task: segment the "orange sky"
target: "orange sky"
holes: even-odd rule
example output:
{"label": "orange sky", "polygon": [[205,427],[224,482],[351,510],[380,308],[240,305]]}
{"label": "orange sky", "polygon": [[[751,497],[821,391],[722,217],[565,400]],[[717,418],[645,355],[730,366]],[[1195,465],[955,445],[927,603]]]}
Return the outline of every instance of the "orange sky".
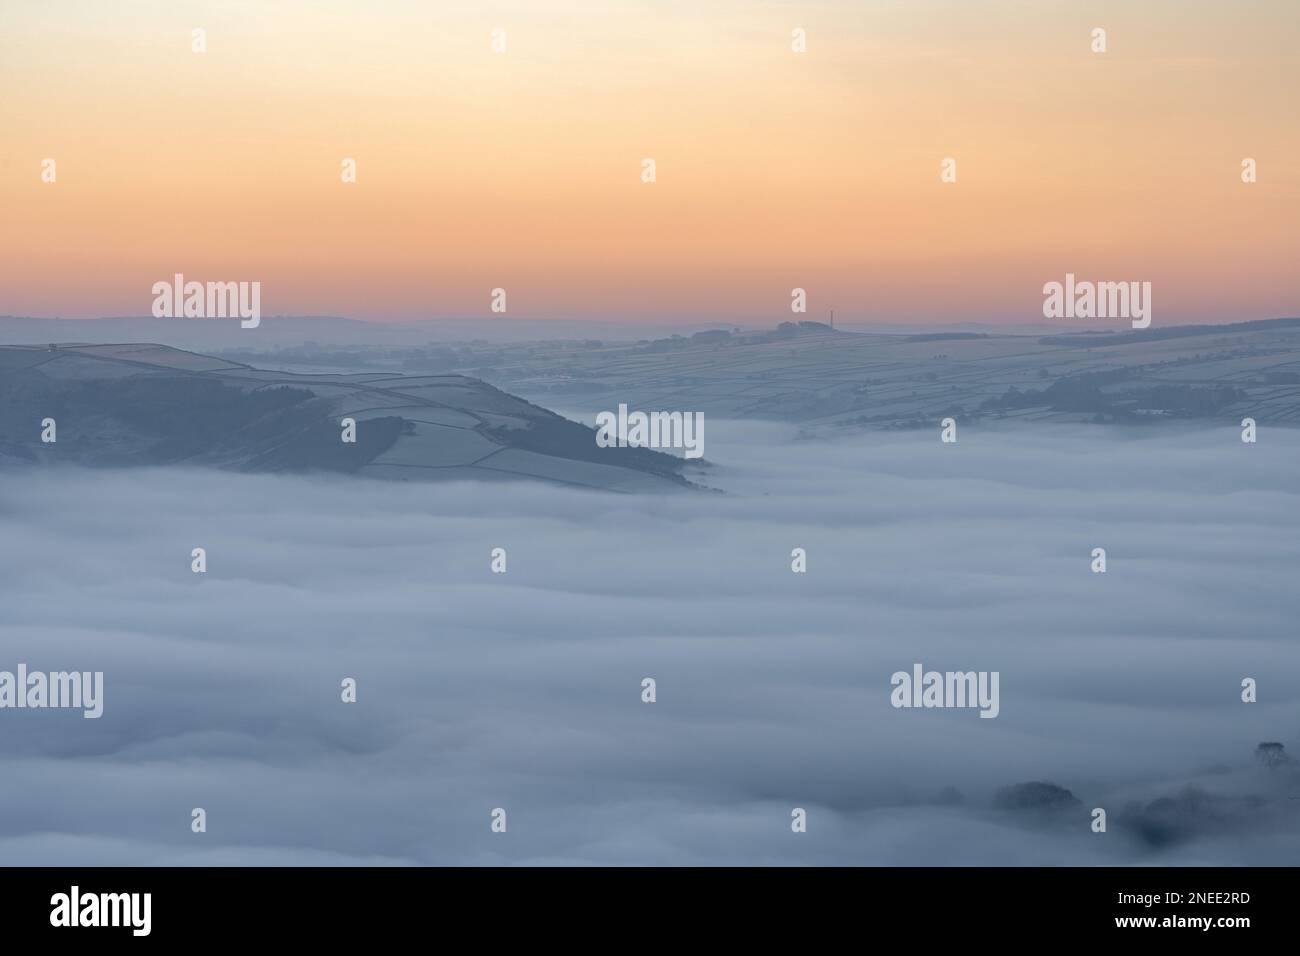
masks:
{"label": "orange sky", "polygon": [[[187,279],[261,281],[263,313],[329,314],[378,319],[490,316],[490,289],[507,288],[510,316],[757,322],[788,319],[791,287],[807,288],[810,317],[852,322],[1041,321],[1042,285],[1071,271],[1083,279],[1152,281],[1156,324],[1300,315],[1300,5],[1293,0],[1069,2],[1046,0],[857,0],[853,3],[544,1],[512,2],[51,0],[0,6],[0,314],[82,317],[149,313],[152,283],[182,271]],[[1259,182],[1240,182],[1242,158],[1257,159]],[[343,157],[357,159],[358,183],[339,181]],[[1107,29],[1107,53],[1090,52],[1090,30]],[[640,182],[641,158],[655,158],[658,182]],[[957,159],[957,183],[939,181],[944,157]],[[793,28],[807,30],[807,54],[790,52]],[[192,28],[207,29],[207,53],[191,52]],[[492,28],[506,29],[506,53],[490,50]],[[56,159],[57,182],[41,182],[41,161]]]}

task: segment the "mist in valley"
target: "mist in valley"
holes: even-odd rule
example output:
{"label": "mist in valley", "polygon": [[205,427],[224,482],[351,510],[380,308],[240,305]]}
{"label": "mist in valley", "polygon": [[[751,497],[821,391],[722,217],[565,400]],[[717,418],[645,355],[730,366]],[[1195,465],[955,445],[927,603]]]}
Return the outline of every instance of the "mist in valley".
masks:
{"label": "mist in valley", "polygon": [[[1262,428],[1257,445],[1242,444],[1238,428],[964,428],[954,446],[930,430],[803,437],[795,425],[709,420],[706,483],[725,493],[618,495],[535,483],[402,483],[343,476],[251,475],[182,467],[92,471],[58,467],[0,472],[0,666],[104,671],[104,716],[90,721],[74,711],[10,710],[0,748],[0,853],[11,864],[278,863],[1239,864],[1292,862],[1300,846],[1300,779],[1286,754],[1300,749],[1300,651],[1295,642],[1300,431]],[[1002,683],[997,719],[966,709],[894,709],[889,676],[916,663],[942,671],[999,671]],[[1282,743],[1280,759],[1257,760],[1258,743]],[[207,810],[207,833],[190,832],[193,807]],[[1108,551],[1107,573],[1090,572],[1094,547]],[[1107,833],[1090,831],[1094,807],[1108,810]],[[206,548],[208,572],[191,573],[193,548]],[[1258,702],[1241,702],[1244,677],[1258,680]],[[507,573],[491,572],[491,549],[506,549]],[[792,548],[806,550],[807,573],[791,573]],[[807,833],[790,831],[794,807],[807,810]],[[341,702],[340,682],[356,679],[357,703]],[[490,813],[507,810],[508,832],[492,833]],[[645,677],[656,680],[656,703],[641,702]]]}

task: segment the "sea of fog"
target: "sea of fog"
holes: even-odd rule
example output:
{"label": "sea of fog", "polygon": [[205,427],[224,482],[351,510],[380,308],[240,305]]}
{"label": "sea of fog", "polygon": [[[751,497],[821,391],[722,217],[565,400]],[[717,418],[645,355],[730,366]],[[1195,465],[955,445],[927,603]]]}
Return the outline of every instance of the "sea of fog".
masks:
{"label": "sea of fog", "polygon": [[[910,864],[1293,863],[1300,852],[1300,772],[1255,758],[1261,740],[1300,753],[1300,432],[1264,428],[1256,445],[1242,444],[1237,429],[962,429],[956,445],[941,445],[937,431],[802,438],[792,426],[708,421],[705,482],[726,493],[618,496],[533,484],[404,484],[332,477],[254,476],[190,470],[0,472],[0,669],[103,671],[103,717],[85,720],[78,710],[0,709],[0,859],[11,864],[186,864],[287,863]],[[925,668],[1000,673],[1000,715],[987,720],[971,709],[898,709],[890,705],[892,673]],[[1031,780],[1055,783],[1079,800],[1056,810],[1010,809],[998,803],[1001,788]],[[791,549],[806,549],[807,573],[791,573]],[[506,549],[507,573],[491,572],[491,549]],[[206,548],[207,573],[191,573],[193,548]],[[1091,832],[1092,809],[1108,811],[1107,833]],[[1090,571],[1095,547],[1107,549],[1107,573]],[[794,807],[807,810],[807,832],[791,832]],[[192,808],[206,810],[206,833],[191,832]],[[343,678],[356,679],[357,702],[341,701]],[[507,811],[506,833],[491,831],[493,808]],[[1245,677],[1257,680],[1257,702],[1241,701]],[[645,677],[656,680],[656,702],[642,703]]]}

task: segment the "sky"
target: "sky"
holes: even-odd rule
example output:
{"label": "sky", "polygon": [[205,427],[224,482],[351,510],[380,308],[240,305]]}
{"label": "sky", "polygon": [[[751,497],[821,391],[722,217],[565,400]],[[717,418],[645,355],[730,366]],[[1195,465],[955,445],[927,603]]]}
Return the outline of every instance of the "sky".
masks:
{"label": "sky", "polygon": [[[331,314],[363,319],[491,318],[491,289],[505,288],[510,317],[771,323],[790,318],[791,289],[807,290],[808,318],[887,323],[1041,322],[1042,285],[1071,273],[1099,281],[1151,281],[1155,324],[1295,316],[1300,295],[1300,7],[1291,0],[1096,2],[1053,0],[861,0],[857,2],[711,2],[299,0],[51,0],[0,4],[0,314],[69,317],[149,314],[152,284],[180,272],[193,281],[261,281],[263,314]],[[1242,159],[1256,160],[1258,182],[1241,182]],[[1090,51],[1094,27],[1106,29],[1107,52]],[[940,182],[943,159],[956,159],[956,182]],[[192,29],[206,30],[207,52],[192,52]],[[341,182],[343,159],[356,160],[356,183]],[[806,30],[806,53],[791,51],[794,29]],[[641,181],[644,158],[655,160],[656,182]],[[505,29],[505,52],[492,52],[492,30]],[[42,182],[43,160],[55,159],[56,181]]]}
{"label": "sky", "polygon": [[[1300,771],[1266,772],[1252,755],[1261,740],[1300,750],[1300,650],[1295,642],[1298,431],[1279,428],[1247,446],[1234,426],[1143,433],[1091,427],[1003,430],[967,425],[957,445],[941,445],[933,432],[869,433],[800,441],[793,426],[710,421],[712,479],[727,495],[616,496],[541,485],[433,484],[165,469],[0,475],[0,669],[104,671],[103,716],[87,721],[79,711],[6,710],[0,744],[0,859],[22,865],[437,863],[450,864],[1286,864],[1300,851]],[[1000,672],[1000,714],[891,708],[891,674],[919,662],[929,669]],[[1001,787],[1041,780],[1069,789],[1079,806],[1044,820],[997,809]],[[1107,573],[1091,573],[1091,548],[1108,548]],[[190,572],[192,548],[207,548],[207,574]],[[806,549],[807,573],[790,573],[791,548]],[[1107,833],[1090,831],[1092,808],[1108,810]],[[507,573],[490,572],[493,547],[507,549]],[[1258,680],[1257,702],[1239,700],[1244,676]],[[790,831],[792,808],[807,810],[807,833]],[[190,831],[192,808],[207,810],[207,832]],[[492,834],[490,812],[507,810],[507,833]],[[342,678],[357,680],[356,703],[341,702]],[[643,678],[657,680],[656,703],[641,702]]]}

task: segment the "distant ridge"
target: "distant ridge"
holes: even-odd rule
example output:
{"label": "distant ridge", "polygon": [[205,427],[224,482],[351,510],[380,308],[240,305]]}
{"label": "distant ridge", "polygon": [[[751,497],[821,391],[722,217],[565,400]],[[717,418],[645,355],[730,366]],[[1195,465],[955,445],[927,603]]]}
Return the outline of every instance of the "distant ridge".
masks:
{"label": "distant ridge", "polygon": [[1152,341],[1201,335],[1209,335],[1300,327],[1300,316],[1269,319],[1251,320],[1234,323],[1210,325],[1192,325],[1109,332],[1068,332],[1055,336],[1044,336],[1039,339],[1040,344],[1067,344],[1071,346],[1084,345],[1126,344],[1144,341]]}

